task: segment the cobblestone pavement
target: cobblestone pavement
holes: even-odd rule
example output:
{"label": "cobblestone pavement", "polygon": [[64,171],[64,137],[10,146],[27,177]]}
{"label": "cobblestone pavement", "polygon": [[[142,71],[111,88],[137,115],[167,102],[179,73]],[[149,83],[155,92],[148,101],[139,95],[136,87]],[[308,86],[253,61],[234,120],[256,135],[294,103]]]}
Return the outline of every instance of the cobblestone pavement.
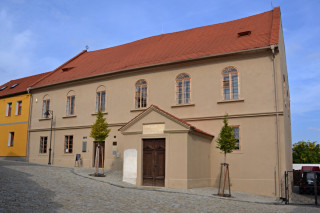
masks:
{"label": "cobblestone pavement", "polygon": [[189,190],[149,189],[143,188],[139,188],[121,182],[121,172],[113,171],[108,171],[106,178],[90,178],[87,173],[92,173],[94,169],[60,167],[41,165],[10,161],[0,160],[0,212],[107,212],[220,212],[295,212],[299,213],[308,212],[320,212],[320,209],[312,206],[296,206],[279,204],[275,204],[270,198],[242,193],[234,193],[234,198],[230,199],[225,199],[212,195],[212,188],[208,188]]}

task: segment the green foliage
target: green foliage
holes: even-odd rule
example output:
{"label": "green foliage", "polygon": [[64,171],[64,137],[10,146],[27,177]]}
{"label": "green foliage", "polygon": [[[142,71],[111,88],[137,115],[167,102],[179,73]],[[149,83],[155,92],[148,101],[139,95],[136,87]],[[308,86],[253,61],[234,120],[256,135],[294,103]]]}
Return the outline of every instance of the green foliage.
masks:
{"label": "green foliage", "polygon": [[310,142],[300,141],[294,144],[293,145],[293,163],[320,163],[320,145],[315,142]]}
{"label": "green foliage", "polygon": [[234,135],[233,128],[228,125],[228,115],[226,114],[223,123],[224,121],[224,125],[221,130],[219,134],[219,136],[217,140],[217,148],[224,152],[225,156],[226,156],[227,153],[231,153],[236,147],[236,140],[234,137]]}
{"label": "green foliage", "polygon": [[105,117],[104,119],[103,114],[99,109],[97,116],[96,122],[92,125],[91,130],[90,137],[94,138],[95,141],[99,143],[100,142],[104,142],[107,137],[108,137],[110,130],[109,128],[108,130],[108,122],[107,124]]}

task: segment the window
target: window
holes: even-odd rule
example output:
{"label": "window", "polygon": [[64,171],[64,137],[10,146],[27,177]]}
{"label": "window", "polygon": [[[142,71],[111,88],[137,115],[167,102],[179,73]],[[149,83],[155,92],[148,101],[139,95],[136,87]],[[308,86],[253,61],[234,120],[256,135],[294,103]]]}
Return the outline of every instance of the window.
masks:
{"label": "window", "polygon": [[18,84],[14,84],[9,88],[11,89],[16,87],[17,85],[18,87]]}
{"label": "window", "polygon": [[147,82],[144,80],[138,80],[135,85],[136,89],[135,96],[135,108],[145,108],[147,105]]}
{"label": "window", "polygon": [[50,107],[50,99],[46,99],[48,100],[43,100],[42,114],[42,118],[47,118],[49,117],[49,113],[46,113],[49,111]]}
{"label": "window", "polygon": [[12,107],[12,103],[10,102],[11,103],[7,103],[6,116],[11,116]]}
{"label": "window", "polygon": [[238,79],[238,71],[233,67],[228,67],[223,70],[223,94],[224,100],[237,99],[239,98]]}
{"label": "window", "polygon": [[99,91],[98,93],[97,91],[96,102],[96,112],[100,111],[99,110],[103,112],[105,112],[105,96],[106,92],[104,91]]}
{"label": "window", "polygon": [[239,135],[239,126],[234,126],[233,128],[234,136],[236,140],[236,146],[235,150],[240,150]]}
{"label": "window", "polygon": [[22,105],[22,101],[17,101],[16,104],[16,115],[21,115]]}
{"label": "window", "polygon": [[14,132],[9,132],[8,145],[8,147],[13,147],[14,141]]}
{"label": "window", "polygon": [[48,137],[46,136],[41,136],[40,139],[40,151],[38,152],[43,153],[47,153],[47,141]]}
{"label": "window", "polygon": [[190,102],[190,76],[186,74],[183,73],[179,75],[178,76],[176,79],[176,103],[179,104],[189,104]]}
{"label": "window", "polygon": [[3,86],[0,90],[1,91],[7,88],[7,86]]}
{"label": "window", "polygon": [[64,152],[67,153],[72,153],[73,149],[73,136],[71,135],[66,135],[65,137],[65,141]]}
{"label": "window", "polygon": [[67,99],[67,107],[66,114],[69,115],[74,115],[75,101],[75,96],[68,96]]}
{"label": "window", "polygon": [[84,141],[82,143],[82,152],[86,152],[87,148],[87,143],[88,142]]}

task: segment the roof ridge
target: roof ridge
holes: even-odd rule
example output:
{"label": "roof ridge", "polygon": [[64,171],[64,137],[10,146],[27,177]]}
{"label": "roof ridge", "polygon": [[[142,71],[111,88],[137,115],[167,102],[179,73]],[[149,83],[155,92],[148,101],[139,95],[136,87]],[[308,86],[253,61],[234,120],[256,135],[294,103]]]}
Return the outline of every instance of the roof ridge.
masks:
{"label": "roof ridge", "polygon": [[46,75],[42,78],[41,78],[30,86],[31,88],[37,84],[44,79],[48,77],[57,71],[65,65],[69,63],[77,58],[83,54],[87,52],[87,50],[84,50],[82,51],[78,54],[61,65],[54,70],[49,72],[48,71],[48,75]]}
{"label": "roof ridge", "polygon": [[276,7],[272,10],[272,19],[271,30],[269,44],[271,45],[280,43],[279,42],[279,35],[281,15],[280,6]]}
{"label": "roof ridge", "polygon": [[[208,28],[212,26],[229,23],[256,16],[258,16],[265,13],[273,12],[275,10],[268,10],[270,11],[265,11],[265,12],[252,15],[240,18],[233,20],[223,22],[207,25],[202,26],[193,28],[186,29],[178,31],[171,32],[163,34],[152,35],[152,36],[142,38],[137,40],[131,41],[130,42],[117,45],[101,49],[90,51],[87,53],[92,53],[107,50],[112,48],[119,47],[125,45],[131,44],[144,40],[151,39],[149,38],[163,37],[167,35],[179,33],[195,30],[203,28]],[[281,7],[277,7],[275,8],[279,8]]]}

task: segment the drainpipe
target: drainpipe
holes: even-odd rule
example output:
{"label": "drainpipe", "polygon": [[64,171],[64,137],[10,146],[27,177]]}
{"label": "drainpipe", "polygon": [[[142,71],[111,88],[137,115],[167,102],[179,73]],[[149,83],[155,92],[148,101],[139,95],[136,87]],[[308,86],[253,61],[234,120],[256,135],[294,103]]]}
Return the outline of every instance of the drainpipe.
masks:
{"label": "drainpipe", "polygon": [[30,128],[31,122],[32,106],[33,98],[30,92],[31,87],[28,87],[27,90],[28,94],[30,95],[29,110],[28,122],[27,135],[26,153],[27,157],[26,155],[26,161],[29,162],[29,156],[30,152],[29,154],[30,148]]}
{"label": "drainpipe", "polygon": [[[275,45],[271,45],[270,47],[272,52],[273,72],[274,78],[274,93],[275,103],[276,121],[276,154],[277,160],[276,164],[278,176],[279,198],[280,197],[281,191],[280,172],[280,149],[279,140],[280,142],[279,135],[279,123],[278,106],[278,102],[277,83],[277,76],[275,66]],[[277,195],[277,191],[275,191],[275,196]]]}

